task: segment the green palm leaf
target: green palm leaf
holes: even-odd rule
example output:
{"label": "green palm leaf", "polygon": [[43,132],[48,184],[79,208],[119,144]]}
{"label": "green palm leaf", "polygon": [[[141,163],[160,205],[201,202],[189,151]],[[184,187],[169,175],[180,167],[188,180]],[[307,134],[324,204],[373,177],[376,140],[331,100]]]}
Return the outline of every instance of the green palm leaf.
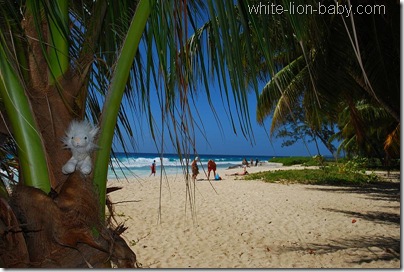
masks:
{"label": "green palm leaf", "polygon": [[128,32],[120,53],[121,56],[118,61],[111,81],[111,85],[109,90],[107,99],[104,105],[101,124],[101,132],[99,137],[98,144],[102,147],[102,151],[97,151],[94,169],[94,182],[99,194],[101,207],[104,207],[101,214],[104,214],[105,207],[106,185],[106,180],[108,168],[108,164],[110,159],[110,152],[118,114],[122,99],[135,55],[138,49],[138,45],[143,34],[144,28],[150,13],[151,7],[148,0],[141,0],[139,3],[131,25],[128,30]]}
{"label": "green palm leaf", "polygon": [[34,120],[30,105],[26,96],[24,88],[16,72],[8,61],[9,58],[0,42],[0,94],[11,122],[14,135],[18,150],[22,178],[25,185],[33,186],[42,190],[47,193],[50,191],[50,181],[48,172],[47,163],[41,136],[36,128],[36,124]]}

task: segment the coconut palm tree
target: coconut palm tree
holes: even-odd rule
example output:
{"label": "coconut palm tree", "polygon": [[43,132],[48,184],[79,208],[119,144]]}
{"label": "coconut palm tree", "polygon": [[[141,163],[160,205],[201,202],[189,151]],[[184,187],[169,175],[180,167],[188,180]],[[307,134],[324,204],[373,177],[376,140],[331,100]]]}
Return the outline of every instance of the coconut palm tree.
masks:
{"label": "coconut palm tree", "polygon": [[[96,2],[88,1],[80,6],[69,5],[68,1],[7,1],[1,5],[1,41],[0,45],[1,63],[1,91],[3,119],[8,125],[6,130],[17,146],[18,172],[18,183],[10,198],[6,195],[3,200],[2,218],[9,235],[3,240],[2,265],[6,267],[71,267],[108,265],[111,260],[119,266],[136,266],[136,256],[119,235],[123,228],[110,228],[104,222],[106,179],[97,179],[93,186],[93,176],[85,177],[75,174],[68,176],[62,174],[61,167],[70,154],[59,144],[71,119],[84,119],[90,82],[95,84],[94,69],[101,72],[94,63],[101,62],[111,67],[116,64],[115,73],[125,73],[128,69],[114,54],[103,54],[109,50],[120,52],[133,60],[137,48],[126,51],[120,47],[125,44],[121,36],[118,40],[101,39],[102,35],[111,34],[115,28],[124,27],[135,45],[140,40],[150,9],[148,1],[138,5],[138,13],[134,13],[136,6],[121,2],[107,9],[107,2],[102,1]],[[123,86],[115,87],[112,83],[109,93],[109,101],[104,104],[108,111],[102,115],[104,122],[93,120],[102,126],[99,141],[112,136],[115,124],[107,120],[116,118],[120,101],[115,96],[123,93]],[[138,24],[138,35],[130,33],[129,21],[118,20],[120,9],[126,10],[125,15],[134,17]],[[107,143],[101,154],[111,151]],[[126,59],[126,65],[130,67],[133,62]],[[108,136],[106,125],[112,125]],[[99,165],[92,172],[98,173]],[[97,49],[104,53],[97,55]],[[109,82],[117,76],[111,76]]]}
{"label": "coconut palm tree", "polygon": [[[119,235],[126,229],[123,225],[113,226],[109,217],[105,219],[105,209],[107,189],[107,173],[114,135],[126,146],[122,136],[124,131],[131,134],[133,129],[125,108],[121,107],[123,100],[130,105],[130,109],[135,116],[145,116],[155,139],[159,137],[156,130],[150,104],[152,91],[157,95],[162,111],[161,118],[179,155],[193,152],[195,133],[199,128],[191,114],[192,101],[197,94],[200,80],[209,100],[211,95],[208,86],[210,75],[217,76],[222,86],[221,93],[225,106],[234,103],[237,107],[237,114],[230,117],[236,131],[237,121],[244,135],[251,133],[246,97],[247,89],[241,55],[252,61],[252,50],[238,38],[243,29],[248,29],[251,14],[247,12],[248,1],[233,2],[229,1],[184,1],[180,0],[160,1],[116,1],[96,0],[72,1],[27,0],[23,1],[0,1],[0,90],[2,121],[0,128],[4,139],[15,144],[12,154],[18,170],[18,179],[10,195],[7,185],[10,181],[3,177],[0,214],[2,232],[0,261],[2,267],[109,267],[112,263],[119,267],[137,267],[136,255]],[[101,129],[96,143],[99,147],[93,155],[94,166],[90,175],[85,176],[77,172],[67,176],[61,172],[62,167],[70,157],[69,150],[64,150],[61,142],[70,121],[86,119]],[[197,41],[189,40],[191,33],[197,32],[200,21],[209,21],[209,38]]]}
{"label": "coconut palm tree", "polygon": [[334,136],[342,140],[338,149],[346,151],[348,157],[352,157],[354,155],[384,159],[386,150],[383,144],[388,136],[386,131],[392,131],[395,125],[387,111],[380,107],[378,108],[364,100],[356,101],[355,105],[348,106],[343,110],[341,112],[339,118],[339,127],[342,129]]}
{"label": "coconut palm tree", "polygon": [[[274,43],[269,43],[273,55],[287,55],[288,58],[271,58],[276,61],[268,69],[271,79],[263,89],[257,107],[257,121],[262,122],[267,116],[272,116],[272,132],[284,124],[286,120],[293,119],[293,107],[302,107],[309,125],[314,131],[321,130],[324,124],[339,124],[341,130],[347,123],[342,124],[339,113],[350,107],[349,122],[355,133],[355,145],[359,148],[375,144],[386,149],[384,153],[396,157],[400,154],[389,152],[389,146],[398,144],[391,141],[397,133],[400,122],[399,113],[400,105],[399,92],[399,30],[397,26],[399,22],[398,2],[373,1],[374,6],[381,6],[385,8],[381,14],[369,14],[365,15],[351,14],[348,19],[340,15],[305,16],[306,20],[299,20],[298,15],[280,14],[273,16],[272,25],[277,21],[282,22],[284,35],[278,35],[279,30],[274,31],[269,27],[266,35],[273,37]],[[389,115],[389,119],[381,125],[375,117],[372,122],[363,120],[356,107],[357,103],[364,99],[370,103],[376,111],[382,110]],[[370,2],[354,2],[352,6],[354,11],[359,5],[368,4]],[[385,131],[378,134],[377,143],[371,131]],[[373,155],[376,153],[363,150],[362,155]],[[346,139],[353,143],[351,136]],[[331,0],[328,5],[336,5]],[[307,4],[316,5],[308,0]],[[352,4],[348,1],[340,4]],[[285,39],[285,37],[294,37],[294,39]],[[383,144],[389,138],[388,144]],[[264,51],[260,56],[265,56]]]}

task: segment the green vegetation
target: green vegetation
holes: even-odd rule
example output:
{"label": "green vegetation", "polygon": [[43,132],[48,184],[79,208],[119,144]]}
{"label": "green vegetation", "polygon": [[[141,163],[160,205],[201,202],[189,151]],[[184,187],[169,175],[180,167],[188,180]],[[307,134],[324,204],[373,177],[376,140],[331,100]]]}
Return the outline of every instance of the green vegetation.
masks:
{"label": "green vegetation", "polygon": [[343,185],[361,185],[379,181],[379,178],[374,174],[366,174],[366,170],[375,169],[383,169],[380,160],[360,157],[355,157],[349,160],[345,159],[340,159],[338,163],[330,159],[325,159],[321,156],[316,156],[312,157],[296,157],[274,158],[270,159],[269,162],[281,163],[285,166],[291,166],[300,164],[304,166],[319,166],[319,169],[287,170],[268,171],[250,174],[244,178],[247,180],[255,180],[260,179],[266,182],[295,183],[312,184]]}
{"label": "green vegetation", "polygon": [[280,163],[281,163],[285,166],[290,166],[295,165],[302,164],[306,166],[320,166],[320,163],[325,159],[319,160],[318,157],[301,157],[297,156],[299,157],[287,157],[273,158],[269,160],[269,162]]}
{"label": "green vegetation", "polygon": [[[262,25],[257,36],[249,40],[259,50],[254,50],[257,55],[255,59],[265,63],[260,66],[263,73],[268,72],[272,76],[260,93],[257,106],[257,121],[262,124],[268,117],[271,121],[270,130],[271,136],[283,138],[283,146],[289,146],[302,139],[315,143],[318,151],[320,142],[327,147],[331,154],[343,152],[348,157],[361,156],[388,160],[400,157],[400,101],[399,67],[398,63],[400,38],[398,29],[400,17],[397,2],[377,1],[386,9],[384,14],[353,15],[350,19],[352,26],[347,25],[348,20],[342,16],[304,16],[293,14],[277,14],[273,16],[256,16],[255,23]],[[268,44],[268,50],[260,50],[258,44]],[[351,1],[353,10],[360,6]],[[334,140],[338,140],[338,147],[333,145]],[[279,1],[285,4],[291,1]],[[256,76],[253,70],[252,77]]]}
{"label": "green vegetation", "polygon": [[328,166],[323,169],[314,169],[292,170],[283,170],[260,172],[251,174],[245,177],[246,180],[255,180],[260,179],[266,182],[294,183],[311,184],[344,185],[360,185],[378,181],[377,176],[372,174],[370,175],[354,171],[342,171],[340,167],[335,165],[331,166]]}
{"label": "green vegetation", "polygon": [[281,163],[285,166],[299,165],[310,166],[319,166],[323,167],[333,165],[338,165],[342,170],[351,171],[355,171],[374,170],[378,169],[383,170],[393,170],[391,169],[400,170],[400,161],[399,159],[391,161],[387,169],[386,165],[383,165],[383,161],[377,158],[369,158],[356,156],[350,159],[342,158],[337,162],[332,158],[325,158],[321,156],[317,155],[312,157],[302,156],[272,158],[267,161],[274,163]]}

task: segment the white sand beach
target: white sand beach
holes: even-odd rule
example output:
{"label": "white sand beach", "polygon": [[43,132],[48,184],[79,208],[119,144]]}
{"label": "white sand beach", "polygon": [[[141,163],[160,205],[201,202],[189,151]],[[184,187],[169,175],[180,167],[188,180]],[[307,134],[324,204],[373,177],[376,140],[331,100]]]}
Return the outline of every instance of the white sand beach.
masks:
{"label": "white sand beach", "polygon": [[[117,217],[129,227],[123,236],[136,254],[139,262],[144,268],[396,268],[400,268],[400,195],[399,188],[363,188],[271,183],[265,183],[259,180],[245,181],[238,177],[224,175],[239,172],[240,168],[220,171],[224,179],[220,181],[197,181],[195,187],[191,188],[195,193],[195,213],[193,217],[187,198],[184,177],[180,175],[164,177],[160,184],[160,177],[117,181],[109,181],[109,187],[122,185],[123,189],[110,193],[110,197],[115,206]],[[265,165],[246,169],[251,172],[270,170]],[[159,221],[159,205],[161,205],[161,217]],[[202,173],[198,177],[203,178]]]}

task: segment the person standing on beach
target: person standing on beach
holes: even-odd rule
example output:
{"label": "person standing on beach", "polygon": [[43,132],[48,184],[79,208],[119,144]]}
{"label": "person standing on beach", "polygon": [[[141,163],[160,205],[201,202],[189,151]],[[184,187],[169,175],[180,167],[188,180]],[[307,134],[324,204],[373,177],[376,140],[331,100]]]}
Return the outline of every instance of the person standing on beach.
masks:
{"label": "person standing on beach", "polygon": [[213,171],[214,177],[216,176],[216,164],[211,158],[208,162],[207,166],[208,168],[208,179],[209,181],[211,171]]}
{"label": "person standing on beach", "polygon": [[156,165],[155,160],[154,160],[151,166],[151,172],[150,176],[153,175],[155,176],[156,170]]}
{"label": "person standing on beach", "polygon": [[243,158],[242,162],[242,166],[244,167],[248,167],[249,165],[247,160],[245,159],[247,158]]}
{"label": "person standing on beach", "polygon": [[191,165],[192,171],[192,177],[193,181],[195,181],[197,176],[199,173],[199,169],[197,163],[199,159],[197,156],[193,161]]}

